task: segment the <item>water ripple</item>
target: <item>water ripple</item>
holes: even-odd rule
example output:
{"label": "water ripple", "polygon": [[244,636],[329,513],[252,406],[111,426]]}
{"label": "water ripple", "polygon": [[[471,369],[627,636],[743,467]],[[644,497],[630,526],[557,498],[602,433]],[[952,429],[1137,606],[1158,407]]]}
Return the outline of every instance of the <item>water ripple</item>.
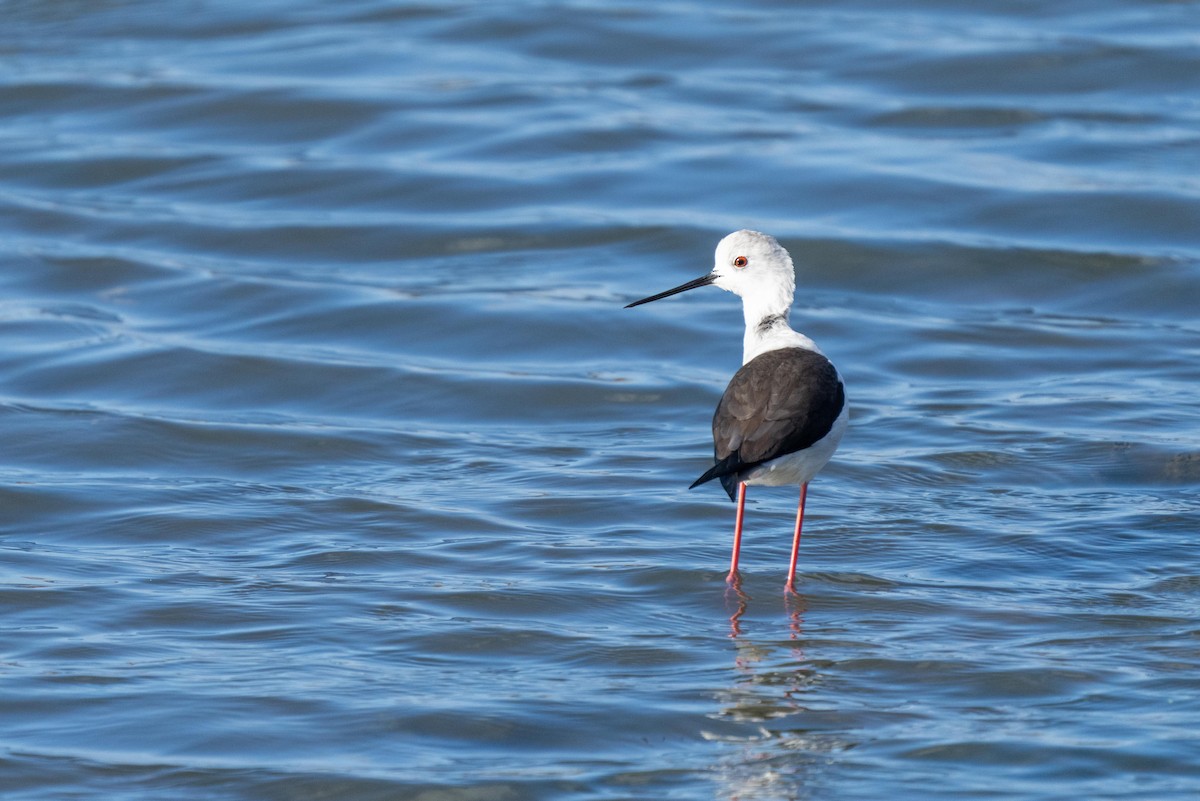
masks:
{"label": "water ripple", "polygon": [[[827,798],[1184,799],[1196,795],[1197,516],[1197,184],[1194,3],[1027,4],[950,11],[942,3],[782,6],[406,3],[197,4],[187,11],[136,0],[102,4],[7,2],[0,37],[0,289],[0,569],[4,798],[508,798],[629,797]],[[686,488],[710,464],[709,416],[742,352],[737,302],[715,290],[628,312],[623,304],[707,271],[716,238],[742,225],[776,233],[796,258],[800,288],[791,320],[817,340],[846,377],[853,421],[841,450],[810,491],[797,598],[781,593],[796,493],[755,488],[747,512],[742,584],[725,586],[733,507],[717,487]]]}

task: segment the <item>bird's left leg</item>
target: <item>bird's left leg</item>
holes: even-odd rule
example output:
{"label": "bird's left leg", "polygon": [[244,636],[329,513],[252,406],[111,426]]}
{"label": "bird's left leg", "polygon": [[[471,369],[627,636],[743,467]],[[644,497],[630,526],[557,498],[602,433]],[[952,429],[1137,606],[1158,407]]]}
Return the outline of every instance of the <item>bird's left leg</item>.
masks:
{"label": "bird's left leg", "polygon": [[807,490],[807,482],[801,485],[799,502],[787,580],[784,592],[795,594],[795,574],[801,537]]}

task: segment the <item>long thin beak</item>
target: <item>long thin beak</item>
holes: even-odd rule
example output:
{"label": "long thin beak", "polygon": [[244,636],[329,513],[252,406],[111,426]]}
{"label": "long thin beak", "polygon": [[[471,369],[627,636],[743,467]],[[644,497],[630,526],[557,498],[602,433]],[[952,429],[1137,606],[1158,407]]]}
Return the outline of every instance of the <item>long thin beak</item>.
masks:
{"label": "long thin beak", "polygon": [[711,273],[676,287],[652,296],[647,297],[629,304],[623,308],[629,308],[659,300],[682,292],[712,284],[716,279],[716,275]]}

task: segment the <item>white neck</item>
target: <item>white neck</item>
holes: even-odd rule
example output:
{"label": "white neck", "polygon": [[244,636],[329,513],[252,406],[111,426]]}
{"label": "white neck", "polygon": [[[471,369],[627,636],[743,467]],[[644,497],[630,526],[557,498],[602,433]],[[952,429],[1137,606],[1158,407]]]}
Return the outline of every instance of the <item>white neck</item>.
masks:
{"label": "white neck", "polygon": [[821,353],[814,341],[790,327],[787,320],[788,310],[785,306],[782,311],[764,313],[763,308],[752,308],[752,304],[744,302],[744,310],[746,325],[744,340],[743,365],[763,353],[776,349],[798,347]]}

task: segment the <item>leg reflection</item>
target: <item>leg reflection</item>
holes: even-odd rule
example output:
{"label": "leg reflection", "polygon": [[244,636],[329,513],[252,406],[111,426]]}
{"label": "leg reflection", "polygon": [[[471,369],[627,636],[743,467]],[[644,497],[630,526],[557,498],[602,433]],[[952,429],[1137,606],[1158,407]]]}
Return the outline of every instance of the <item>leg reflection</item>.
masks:
{"label": "leg reflection", "polygon": [[803,638],[803,614],[806,608],[806,603],[803,595],[794,592],[785,596],[785,608],[787,612],[789,623],[789,639],[796,643],[792,649],[793,656],[799,660],[804,660],[804,654],[800,643]]}
{"label": "leg reflection", "polygon": [[749,598],[738,583],[732,583],[725,597],[729,605],[734,664],[730,682],[716,692],[717,707],[711,717],[724,723],[720,729],[704,733],[704,738],[724,744],[713,773],[718,786],[716,796],[730,801],[768,798],[817,799],[821,773],[852,743],[840,734],[829,730],[817,712],[831,708],[830,697],[821,693],[821,679],[814,666],[805,659],[803,651],[806,598],[799,594],[787,596],[782,619],[777,613],[780,608],[771,602],[774,625],[760,618],[745,619]]}
{"label": "leg reflection", "polygon": [[727,588],[725,594],[727,608],[735,608],[730,617],[730,637],[736,639],[741,633],[740,621],[746,610],[749,597],[742,591],[740,574],[731,571],[727,580]]}

